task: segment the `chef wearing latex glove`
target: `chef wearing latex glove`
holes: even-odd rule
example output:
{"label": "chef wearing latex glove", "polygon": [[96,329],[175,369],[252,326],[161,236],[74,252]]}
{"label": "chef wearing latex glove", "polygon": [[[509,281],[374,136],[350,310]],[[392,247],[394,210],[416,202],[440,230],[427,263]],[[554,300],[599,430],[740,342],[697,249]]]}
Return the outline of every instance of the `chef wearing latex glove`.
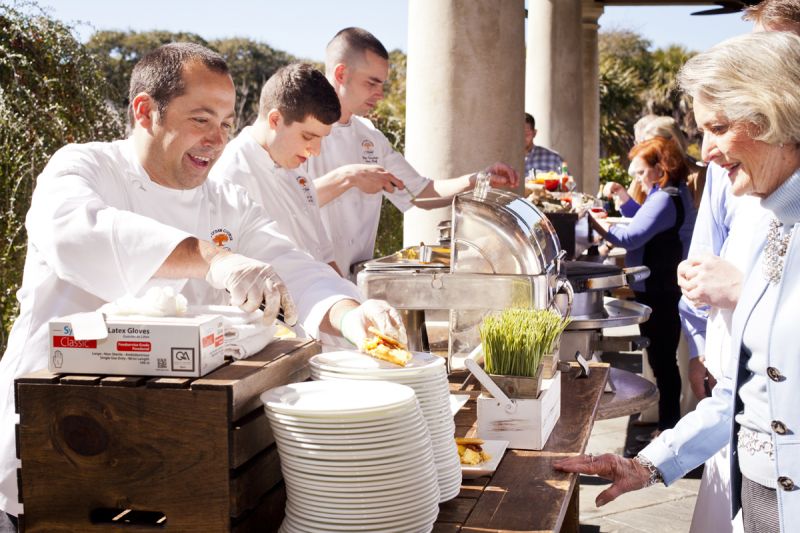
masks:
{"label": "chef wearing latex glove", "polygon": [[283,310],[285,323],[291,326],[297,322],[297,313],[295,305],[284,283],[269,264],[234,253],[216,255],[211,260],[205,280],[215,288],[228,290],[231,296],[230,303],[247,312],[254,312],[264,302],[264,322],[270,325],[274,322],[281,308]]}
{"label": "chef wearing latex glove", "polygon": [[396,310],[383,300],[371,299],[348,311],[342,316],[340,328],[341,335],[360,349],[365,339],[369,336],[368,327],[373,326],[384,334],[400,341],[403,345],[407,345],[407,334],[401,318]]}

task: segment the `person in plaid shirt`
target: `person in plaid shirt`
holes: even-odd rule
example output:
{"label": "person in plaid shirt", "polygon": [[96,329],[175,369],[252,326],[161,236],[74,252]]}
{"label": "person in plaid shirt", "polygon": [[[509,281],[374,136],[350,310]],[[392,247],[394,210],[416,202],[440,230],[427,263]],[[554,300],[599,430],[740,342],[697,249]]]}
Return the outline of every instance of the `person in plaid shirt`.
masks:
{"label": "person in plaid shirt", "polygon": [[534,140],[536,133],[534,117],[530,113],[525,113],[525,147],[526,151],[525,162],[525,175],[528,176],[535,169],[536,172],[546,172],[551,171],[560,172],[563,161],[562,157],[558,153],[543,147],[534,145]]}

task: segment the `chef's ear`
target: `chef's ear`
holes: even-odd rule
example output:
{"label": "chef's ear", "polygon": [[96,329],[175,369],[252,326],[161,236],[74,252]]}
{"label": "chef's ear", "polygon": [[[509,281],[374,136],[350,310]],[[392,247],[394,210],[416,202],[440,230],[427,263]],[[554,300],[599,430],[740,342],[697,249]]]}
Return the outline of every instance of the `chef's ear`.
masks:
{"label": "chef's ear", "polygon": [[282,121],[282,116],[279,110],[274,108],[268,112],[267,117],[267,121],[270,129],[277,131],[279,125]]}
{"label": "chef's ear", "polygon": [[337,83],[341,84],[345,83],[347,72],[347,66],[343,63],[338,63],[334,68],[334,78]]}
{"label": "chef's ear", "polygon": [[155,102],[149,94],[143,92],[136,95],[131,103],[134,121],[139,124],[144,128],[149,130],[152,126],[156,119],[157,109]]}

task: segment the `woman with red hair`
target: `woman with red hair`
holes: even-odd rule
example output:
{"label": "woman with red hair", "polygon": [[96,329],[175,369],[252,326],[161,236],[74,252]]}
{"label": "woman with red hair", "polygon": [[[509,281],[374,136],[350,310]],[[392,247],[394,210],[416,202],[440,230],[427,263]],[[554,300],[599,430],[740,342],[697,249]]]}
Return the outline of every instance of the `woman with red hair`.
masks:
{"label": "woman with red hair", "polygon": [[674,141],[659,136],[634,146],[629,154],[632,174],[647,193],[645,201],[628,224],[610,227],[590,216],[592,225],[609,244],[626,248],[626,267],[646,265],[651,271],[649,278],[632,286],[637,301],[650,307],[652,312],[649,320],[640,326],[642,334],[649,338],[648,360],[654,372],[659,393],[659,413],[658,432],[673,427],[680,417],[680,400],[681,382],[676,356],[681,330],[678,308],[681,292],[677,283],[677,266],[687,256],[696,215],[692,195],[687,186],[688,168],[681,150]]}

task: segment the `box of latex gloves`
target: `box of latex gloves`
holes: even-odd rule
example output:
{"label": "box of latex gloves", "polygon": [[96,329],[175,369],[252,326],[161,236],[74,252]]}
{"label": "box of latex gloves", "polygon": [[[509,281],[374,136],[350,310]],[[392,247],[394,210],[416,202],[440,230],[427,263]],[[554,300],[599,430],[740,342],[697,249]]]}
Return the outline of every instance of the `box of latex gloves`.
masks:
{"label": "box of latex gloves", "polygon": [[56,373],[73,373],[172,377],[200,377],[221,366],[224,361],[224,323],[219,314],[187,312],[184,300],[179,294],[176,306],[172,293],[152,295],[150,291],[146,297],[119,301],[105,306],[96,312],[74,314],[49,321],[50,346],[49,371]]}

